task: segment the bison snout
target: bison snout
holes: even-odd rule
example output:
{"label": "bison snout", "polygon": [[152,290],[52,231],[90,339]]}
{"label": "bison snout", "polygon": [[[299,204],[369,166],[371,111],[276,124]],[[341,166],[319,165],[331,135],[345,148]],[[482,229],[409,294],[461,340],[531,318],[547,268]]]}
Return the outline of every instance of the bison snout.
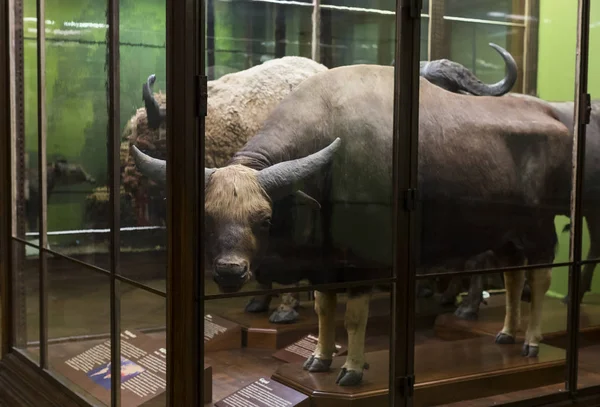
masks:
{"label": "bison snout", "polygon": [[223,259],[218,259],[214,265],[214,281],[225,291],[238,291],[245,282],[247,281],[249,273],[249,266],[247,261],[238,261]]}

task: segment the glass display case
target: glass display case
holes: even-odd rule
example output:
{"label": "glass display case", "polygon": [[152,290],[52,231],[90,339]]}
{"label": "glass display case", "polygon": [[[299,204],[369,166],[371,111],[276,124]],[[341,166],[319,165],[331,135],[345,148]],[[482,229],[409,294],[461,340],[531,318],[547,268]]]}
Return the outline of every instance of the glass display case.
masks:
{"label": "glass display case", "polygon": [[[589,1],[428,0],[408,2],[385,0],[196,0],[187,2],[114,0],[73,4],[51,0],[9,0],[0,12],[0,81],[10,91],[0,95],[0,337],[0,383],[11,383],[35,405],[37,397],[62,406],[132,406],[302,407],[550,405],[600,399],[600,299],[594,274],[600,251],[595,242],[598,123],[595,101],[594,52],[600,8]],[[0,388],[0,402],[17,400],[16,392]]]}

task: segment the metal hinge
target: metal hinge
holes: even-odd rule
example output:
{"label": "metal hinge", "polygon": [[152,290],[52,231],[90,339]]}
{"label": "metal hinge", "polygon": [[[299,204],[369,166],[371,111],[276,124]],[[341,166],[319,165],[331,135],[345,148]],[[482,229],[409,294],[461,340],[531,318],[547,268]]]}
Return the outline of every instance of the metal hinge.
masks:
{"label": "metal hinge", "polygon": [[415,378],[413,374],[408,376],[402,377],[397,378],[397,386],[402,398],[412,397],[414,392],[414,388]]}
{"label": "metal hinge", "polygon": [[591,97],[589,93],[586,93],[585,96],[585,114],[584,118],[585,124],[589,124],[591,119]]}
{"label": "metal hinge", "polygon": [[408,211],[412,211],[416,209],[416,206],[418,198],[418,193],[417,189],[409,189],[405,190],[405,210]]}
{"label": "metal hinge", "polygon": [[197,117],[207,117],[207,101],[208,97],[207,92],[207,75],[198,75],[195,77],[196,87],[196,95]]}

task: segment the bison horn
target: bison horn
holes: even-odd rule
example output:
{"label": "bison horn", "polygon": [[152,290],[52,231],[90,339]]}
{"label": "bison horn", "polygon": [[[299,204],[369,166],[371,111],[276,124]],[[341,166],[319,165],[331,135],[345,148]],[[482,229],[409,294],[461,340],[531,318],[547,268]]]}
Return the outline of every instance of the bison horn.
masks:
{"label": "bison horn", "polygon": [[131,146],[132,154],[134,158],[136,166],[143,175],[152,180],[162,185],[166,185],[166,161],[164,160],[154,158],[142,152],[134,145]]}
{"label": "bison horn", "polygon": [[147,82],[143,86],[143,99],[145,106],[148,124],[149,127],[153,129],[157,129],[162,123],[165,119],[166,115],[165,109],[160,107],[153,94],[152,86],[155,82],[156,78],[156,74],[153,74],[148,77]]}
{"label": "bison horn", "polygon": [[303,158],[282,162],[266,168],[262,170],[258,173],[258,180],[262,188],[270,195],[273,200],[292,194],[300,189],[299,183],[309,176],[323,169],[326,165],[330,163],[341,142],[340,138],[336,138],[330,145],[315,153]]}
{"label": "bison horn", "polygon": [[[132,154],[134,158],[136,166],[143,175],[152,180],[164,186],[166,182],[166,161],[164,160],[154,158],[142,152],[134,145],[132,145]],[[205,184],[208,180],[208,179],[215,169],[209,169],[205,168]]]}
{"label": "bison horn", "polygon": [[505,94],[510,91],[516,82],[517,78],[517,65],[510,53],[494,43],[489,43],[502,57],[506,65],[506,73],[504,78],[497,83],[489,85],[485,84],[479,79],[468,69],[459,63],[444,59],[436,60],[425,63],[421,62],[420,75],[434,84],[452,92],[463,91],[478,96],[500,96]]}

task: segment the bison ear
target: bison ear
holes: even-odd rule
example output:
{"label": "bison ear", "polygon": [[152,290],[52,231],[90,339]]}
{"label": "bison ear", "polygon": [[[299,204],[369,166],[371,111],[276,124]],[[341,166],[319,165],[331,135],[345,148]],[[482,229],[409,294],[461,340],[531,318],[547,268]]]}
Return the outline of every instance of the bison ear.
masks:
{"label": "bison ear", "polygon": [[295,192],[295,195],[299,202],[301,202],[305,203],[310,206],[314,209],[319,210],[321,209],[321,206],[318,201],[313,198],[307,194],[299,190]]}
{"label": "bison ear", "polygon": [[315,173],[324,169],[332,160],[334,155],[341,144],[341,138],[336,138],[330,145],[317,152],[303,158],[282,162],[266,168],[262,170],[258,173],[258,180],[260,185],[274,201],[283,197],[294,193],[299,190],[299,184],[304,180]]}

